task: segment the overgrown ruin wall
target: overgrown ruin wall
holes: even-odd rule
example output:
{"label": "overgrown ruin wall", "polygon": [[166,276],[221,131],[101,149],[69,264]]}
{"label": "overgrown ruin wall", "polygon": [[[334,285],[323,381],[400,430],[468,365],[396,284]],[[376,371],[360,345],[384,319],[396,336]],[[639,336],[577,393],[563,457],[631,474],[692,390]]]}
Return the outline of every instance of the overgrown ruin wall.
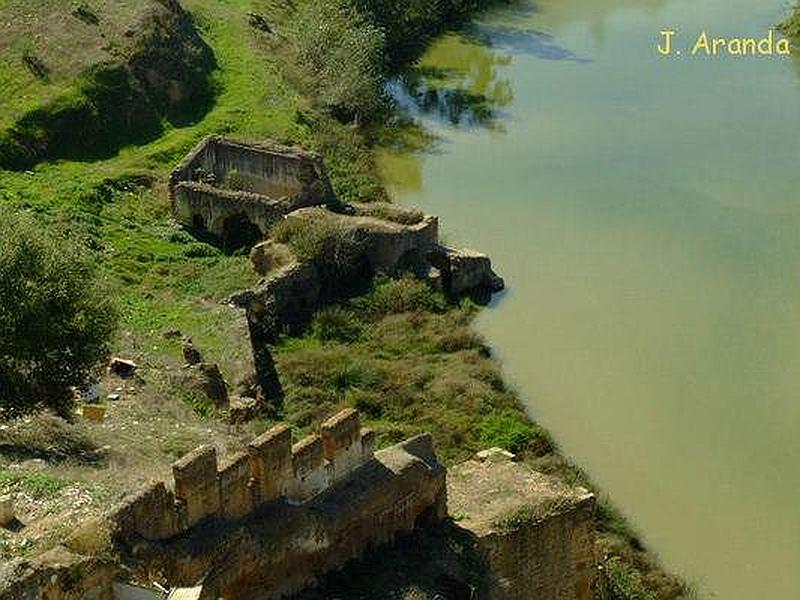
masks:
{"label": "overgrown ruin wall", "polygon": [[324,204],[333,200],[333,193],[322,159],[315,154],[274,144],[244,144],[212,135],[199,144],[178,166],[171,174],[169,184],[170,196],[175,216],[182,224],[199,232],[204,232],[225,242],[242,233],[240,229],[257,227],[262,239],[276,221],[289,212],[298,208]]}
{"label": "overgrown ruin wall", "polygon": [[486,564],[488,574],[485,595],[490,600],[590,600],[594,598],[597,572],[594,551],[594,496],[583,488],[568,486],[512,460],[511,456],[501,451],[488,451],[485,459],[467,461],[451,468],[448,478],[448,494],[451,513],[460,515],[459,525],[469,530],[475,536],[477,547]]}
{"label": "overgrown ruin wall", "polygon": [[[475,292],[488,295],[503,288],[503,281],[493,272],[490,259],[484,255],[470,250],[454,250],[438,244],[438,217],[421,214],[418,222],[405,224],[369,216],[342,214],[320,207],[308,207],[291,212],[284,219],[312,228],[315,223],[325,222],[346,239],[348,261],[339,265],[340,277],[332,281],[311,261],[301,261],[291,258],[273,269],[260,272],[265,276],[258,288],[237,295],[234,302],[246,310],[254,356],[285,332],[297,333],[310,321],[315,311],[334,299],[347,296],[347,281],[363,284],[364,279],[379,274],[394,276],[407,272],[411,272],[440,286],[443,292],[452,297]],[[271,262],[265,254],[280,244],[270,241],[258,245],[251,255],[255,269]],[[393,207],[394,212],[404,212]]]}
{"label": "overgrown ruin wall", "polygon": [[242,234],[242,228],[255,226],[258,230],[257,237],[253,234],[253,242],[264,238],[274,224],[295,207],[292,202],[285,200],[272,200],[251,192],[224,190],[202,182],[178,182],[174,188],[174,209],[176,218],[183,224],[198,232],[205,232],[223,241]]}

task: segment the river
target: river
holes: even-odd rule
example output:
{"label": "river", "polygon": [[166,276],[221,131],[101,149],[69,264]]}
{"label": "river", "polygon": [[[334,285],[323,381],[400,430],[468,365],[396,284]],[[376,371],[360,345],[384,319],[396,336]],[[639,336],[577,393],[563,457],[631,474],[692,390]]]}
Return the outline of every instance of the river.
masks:
{"label": "river", "polygon": [[786,15],[788,3],[769,0],[539,0],[492,11],[461,34],[448,34],[432,47],[409,80],[393,88],[408,113],[436,137],[432,151],[414,151],[401,143],[383,153],[381,165],[392,196],[440,215],[445,239],[487,252],[509,288],[478,321],[532,415],[552,432],[566,454],[582,466],[630,519],[664,563],[718,599],[800,599],[800,163],[800,58],[661,56],[655,50],[662,28],[676,29],[679,48],[690,45],[705,27],[711,36],[761,37]]}

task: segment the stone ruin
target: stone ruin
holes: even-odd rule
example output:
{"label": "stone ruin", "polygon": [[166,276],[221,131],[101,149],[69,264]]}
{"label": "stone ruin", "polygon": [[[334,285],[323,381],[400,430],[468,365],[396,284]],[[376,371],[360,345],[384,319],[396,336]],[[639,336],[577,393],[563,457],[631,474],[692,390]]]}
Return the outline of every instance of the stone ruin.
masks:
{"label": "stone ruin", "polygon": [[[252,441],[244,452],[228,457],[221,465],[214,447],[203,445],[173,464],[173,485],[158,480],[125,499],[100,519],[83,524],[61,545],[34,560],[17,560],[0,568],[0,600],[126,600],[130,598],[164,598],[153,590],[155,582],[179,598],[178,590],[190,590],[196,600],[266,600],[290,597],[319,583],[325,574],[346,569],[348,562],[419,528],[455,528],[470,540],[484,571],[482,588],[473,590],[473,597],[494,600],[588,600],[602,597],[594,555],[594,497],[582,488],[569,488],[516,462],[510,454],[498,450],[452,467],[449,474],[437,459],[430,435],[424,434],[375,452],[375,433],[361,427],[358,412],[348,408],[322,424],[320,431],[293,444],[290,430],[279,424]],[[449,512],[457,520],[445,523]],[[378,570],[392,571],[389,563]]]}
{"label": "stone ruin", "polygon": [[[269,348],[284,333],[297,334],[311,321],[316,311],[327,304],[347,296],[350,288],[359,289],[358,281],[363,282],[379,274],[394,276],[409,272],[426,281],[453,299],[468,294],[479,300],[486,299],[504,287],[502,279],[495,274],[488,256],[469,250],[456,250],[439,245],[438,217],[420,214],[397,206],[381,204],[351,204],[345,214],[321,207],[310,207],[296,210],[286,215],[285,220],[302,225],[325,222],[350,241],[349,265],[331,282],[313,261],[299,260],[286,245],[269,240],[256,245],[251,252],[251,260],[256,271],[264,277],[257,288],[234,295],[230,301],[245,310],[254,359],[256,379],[268,406],[280,406],[282,395],[280,383]],[[388,218],[377,218],[374,213],[389,214]]]}
{"label": "stone ruin", "polygon": [[272,143],[246,144],[211,135],[194,148],[172,173],[169,180],[169,192],[175,217],[183,225],[196,233],[222,244],[228,251],[251,246],[265,237],[274,223],[293,210],[308,206],[323,205],[333,200],[334,196],[323,162],[318,155],[295,148],[291,148]]}
{"label": "stone ruin", "polygon": [[59,548],[41,557],[36,564],[14,563],[0,580],[0,598],[113,599],[116,579],[150,581],[153,577],[170,587],[202,586],[201,598],[281,598],[306,588],[326,572],[342,568],[349,560],[420,525],[440,521],[446,517],[445,469],[437,460],[430,435],[421,435],[375,453],[375,433],[361,427],[358,412],[348,408],[322,424],[320,434],[313,434],[293,444],[290,429],[279,424],[249,443],[247,451],[233,456],[220,465],[213,446],[200,447],[173,464],[173,487],[157,481],[123,501],[100,520],[83,525]]}
{"label": "stone ruin", "polygon": [[[169,188],[174,214],[180,223],[200,237],[206,237],[229,250],[250,247],[253,266],[263,279],[257,288],[236,294],[230,300],[246,313],[261,401],[268,409],[280,406],[283,394],[268,346],[284,333],[296,333],[310,321],[316,311],[327,304],[346,297],[366,281],[379,274],[394,276],[409,272],[429,282],[453,299],[467,294],[483,302],[505,286],[501,278],[494,273],[489,257],[471,250],[449,248],[440,244],[438,218],[388,203],[338,204],[321,158],[315,154],[270,143],[246,144],[212,135],[196,147],[171,174]],[[351,242],[349,264],[333,282],[313,260],[299,260],[288,246],[269,239],[272,227],[282,220],[310,227],[323,223],[336,229]]]}
{"label": "stone ruin", "polygon": [[458,525],[472,533],[487,570],[485,596],[499,600],[592,600],[605,597],[597,573],[594,547],[595,527],[594,519],[595,497],[583,488],[566,486],[513,460],[511,456],[498,449],[493,449],[475,460],[468,460],[448,470],[448,501],[450,513],[459,517]]}
{"label": "stone ruin", "polygon": [[[381,273],[392,275],[409,270],[433,279],[448,295],[455,296],[482,291],[490,293],[501,290],[504,282],[492,271],[489,257],[470,250],[458,250],[439,245],[438,220],[435,216],[418,214],[411,210],[385,203],[339,205],[337,201],[321,157],[313,153],[272,143],[243,143],[211,135],[193,149],[170,175],[169,192],[175,218],[187,229],[230,250],[253,247],[268,237],[273,226],[284,219],[333,222],[351,235],[358,244],[359,259],[371,275]],[[304,279],[312,289],[306,301],[314,307],[320,302],[313,293],[315,274],[309,272],[309,265],[299,269],[285,269],[283,274],[270,273],[273,287],[281,287],[275,279]],[[267,275],[263,253],[256,248],[254,263],[261,275]]]}
{"label": "stone ruin", "polygon": [[[585,492],[551,491],[544,495],[536,477],[520,470],[502,474],[470,464],[456,467],[453,485],[447,484],[430,435],[421,435],[376,453],[374,432],[361,428],[358,412],[349,409],[324,422],[320,431],[292,444],[291,430],[279,424],[251,442],[245,451],[220,462],[213,446],[202,446],[173,464],[173,483],[155,482],[128,498],[99,520],[83,524],[60,546],[36,559],[16,561],[0,569],[0,599],[109,600],[119,597],[120,581],[149,583],[155,581],[173,588],[193,588],[200,599],[284,598],[315,584],[323,574],[342,569],[349,561],[418,527],[436,524],[447,517],[447,494],[453,494],[455,511],[466,516],[465,531],[476,540],[490,573],[486,597],[501,600],[536,598],[583,600],[590,598],[594,572],[591,516],[594,499]],[[267,345],[282,332],[303,325],[328,299],[315,264],[301,261],[272,240],[256,246],[279,220],[331,221],[357,241],[358,262],[370,274],[412,272],[454,297],[479,290],[489,294],[503,288],[487,257],[474,251],[449,249],[439,244],[437,218],[391,205],[356,205],[322,208],[334,199],[322,162],[316,155],[267,144],[247,145],[212,136],[199,145],[177,168],[170,179],[170,193],[176,218],[189,229],[204,234],[230,248],[256,245],[250,258],[264,278],[259,287],[231,299],[246,310],[257,370],[266,396],[272,398],[263,374],[274,380],[273,393],[281,393]],[[513,504],[518,505],[544,498],[548,508],[533,521],[511,532],[498,530],[493,521]]]}

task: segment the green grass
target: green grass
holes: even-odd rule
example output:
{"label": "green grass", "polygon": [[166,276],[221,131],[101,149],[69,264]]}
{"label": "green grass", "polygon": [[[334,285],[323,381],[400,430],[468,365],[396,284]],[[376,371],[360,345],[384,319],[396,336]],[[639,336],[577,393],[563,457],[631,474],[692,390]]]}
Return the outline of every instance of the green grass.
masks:
{"label": "green grass", "polygon": [[285,419],[301,432],[310,431],[324,418],[343,406],[352,406],[360,410],[365,421],[376,430],[381,446],[395,443],[412,435],[427,431],[433,434],[440,456],[449,463],[465,459],[484,447],[486,430],[497,426],[496,415],[517,425],[514,450],[520,452],[542,452],[551,450],[550,446],[525,419],[516,396],[504,387],[498,365],[488,357],[484,344],[469,328],[477,309],[467,302],[459,306],[448,306],[442,296],[415,279],[379,280],[371,292],[346,304],[320,312],[304,336],[286,339],[276,348],[275,357],[285,390]]}
{"label": "green grass", "polygon": [[534,525],[551,515],[556,514],[568,505],[569,499],[558,496],[545,500],[536,506],[532,505],[526,504],[495,520],[491,525],[500,532],[509,533],[517,531],[526,527]]}
{"label": "green grass", "polygon": [[204,40],[213,48],[218,66],[214,76],[219,93],[213,108],[195,125],[179,128],[168,126],[162,136],[151,143],[123,148],[115,157],[89,162],[62,161],[41,164],[29,172],[0,171],[0,205],[9,209],[33,211],[44,221],[65,221],[100,251],[109,286],[123,309],[123,330],[154,340],[164,328],[177,328],[197,336],[210,352],[222,351],[230,345],[229,330],[220,312],[208,309],[226,296],[255,282],[246,258],[226,256],[211,247],[194,241],[180,230],[172,220],[165,190],[160,186],[146,187],[163,179],[186,151],[206,134],[220,132],[244,138],[276,138],[283,141],[308,139],[308,132],[296,122],[297,96],[283,79],[278,63],[257,41],[247,24],[246,13],[254,4],[247,1],[188,0],[185,4],[193,13]]}
{"label": "green grass", "polygon": [[623,600],[658,600],[658,596],[654,593],[646,588],[639,573],[617,556],[604,562],[604,566],[612,598]]}
{"label": "green grass", "polygon": [[0,471],[0,490],[7,492],[12,491],[25,493],[31,496],[35,499],[51,499],[56,497],[65,488],[71,484],[71,482],[59,477],[43,472],[27,473],[19,473],[11,471]]}
{"label": "green grass", "polygon": [[279,56],[247,24],[246,11],[270,6],[268,2],[199,0],[188,0],[184,4],[191,11],[203,38],[213,50],[218,67],[214,74],[214,85],[219,91],[212,109],[196,124],[185,127],[166,126],[162,136],[147,144],[125,147],[111,158],[87,162],[65,161],[42,163],[28,172],[0,171],[0,205],[8,209],[33,211],[44,221],[63,221],[89,237],[93,246],[102,252],[104,269],[124,311],[123,329],[148,336],[162,328],[170,327],[193,333],[201,329],[199,336],[215,350],[227,348],[227,330],[196,316],[197,310],[255,282],[246,258],[224,256],[211,247],[190,240],[172,221],[164,187],[145,187],[164,180],[169,171],[195,143],[210,133],[222,133],[245,139],[273,138],[281,141],[331,149],[349,148],[342,156],[359,157],[360,167],[340,164],[339,185],[354,194],[366,190],[375,179],[358,173],[372,168],[367,148],[352,130],[318,114],[308,123],[301,118],[303,101],[284,76]]}
{"label": "green grass", "polygon": [[[72,15],[73,3],[62,0],[39,0],[33,3],[28,0],[3,0],[0,5],[0,87],[3,91],[0,101],[0,132],[22,115],[43,106],[48,102],[71,91],[79,73],[90,66],[113,59],[113,47],[122,47],[125,43],[124,31],[134,25],[153,0],[92,0],[91,4],[104,18],[101,26],[93,26],[82,22]],[[25,54],[36,56],[48,68],[47,78],[37,77],[25,67],[23,60]],[[47,36],[37,35],[42,31],[47,31]]]}

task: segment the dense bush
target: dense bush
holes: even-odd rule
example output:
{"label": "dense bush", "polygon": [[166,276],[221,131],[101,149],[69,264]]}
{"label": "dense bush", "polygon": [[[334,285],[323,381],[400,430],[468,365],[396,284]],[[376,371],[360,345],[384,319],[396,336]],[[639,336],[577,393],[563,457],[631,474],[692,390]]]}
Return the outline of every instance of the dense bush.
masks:
{"label": "dense bush", "polygon": [[379,279],[371,292],[353,301],[353,305],[359,310],[374,318],[394,314],[416,311],[426,311],[443,312],[448,308],[445,298],[440,294],[433,292],[427,284],[409,275],[400,279]]}
{"label": "dense bush", "polygon": [[355,341],[360,337],[362,330],[362,323],[354,313],[341,307],[335,306],[321,310],[316,316],[312,324],[313,335],[322,341],[351,342]]}
{"label": "dense bush", "polygon": [[780,25],[781,31],[791,38],[800,38],[800,5],[794,9],[794,10],[790,17]]}
{"label": "dense bush", "polygon": [[91,381],[93,370],[107,354],[109,341],[114,330],[116,313],[108,297],[101,289],[92,257],[74,241],[61,232],[42,229],[40,224],[27,217],[14,217],[6,215],[0,223],[0,416],[7,417],[25,413],[46,406],[65,416],[70,414],[72,387],[83,387]]}
{"label": "dense bush", "polygon": [[310,220],[291,219],[282,221],[273,229],[272,236],[274,240],[288,245],[292,251],[301,261],[313,263],[317,268],[325,293],[343,289],[360,278],[359,263],[361,249],[355,231],[346,227],[335,221],[322,219]]}
{"label": "dense bush", "polygon": [[650,591],[644,586],[641,575],[634,569],[624,561],[618,557],[614,557],[604,562],[605,571],[610,595],[613,600],[656,600],[657,595]]}
{"label": "dense bush", "polygon": [[293,38],[293,49],[302,84],[321,106],[331,111],[343,120],[367,120],[379,112],[384,103],[383,79],[385,46],[385,39],[383,30],[365,17],[347,0],[324,0],[319,2],[309,2],[300,7],[295,23]]}

